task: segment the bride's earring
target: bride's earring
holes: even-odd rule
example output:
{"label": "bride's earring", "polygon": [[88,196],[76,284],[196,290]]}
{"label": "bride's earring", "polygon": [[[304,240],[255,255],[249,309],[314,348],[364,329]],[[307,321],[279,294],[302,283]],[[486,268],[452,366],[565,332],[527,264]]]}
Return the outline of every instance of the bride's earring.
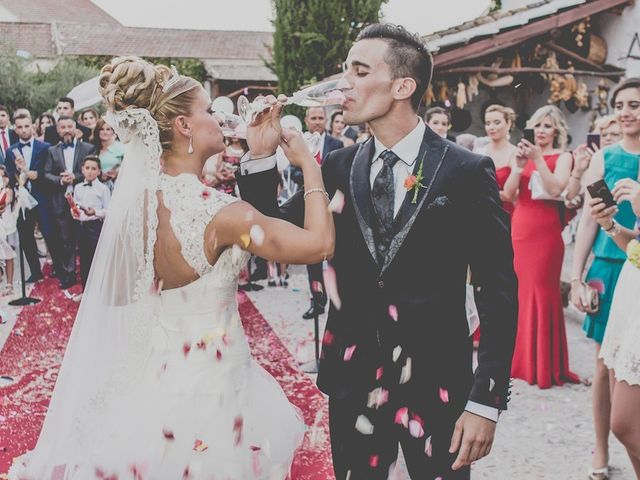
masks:
{"label": "bride's earring", "polygon": [[189,143],[188,150],[188,154],[193,154],[194,152],[193,143],[192,138],[193,140],[193,137],[189,137]]}

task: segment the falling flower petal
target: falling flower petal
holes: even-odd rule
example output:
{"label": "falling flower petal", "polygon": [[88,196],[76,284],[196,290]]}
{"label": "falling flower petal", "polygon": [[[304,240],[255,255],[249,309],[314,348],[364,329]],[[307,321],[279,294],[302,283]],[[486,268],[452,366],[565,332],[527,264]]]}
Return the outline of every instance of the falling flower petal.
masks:
{"label": "falling flower petal", "polygon": [[425,446],[425,453],[428,457],[432,457],[432,449],[431,436],[430,436],[426,439]]}
{"label": "falling flower petal", "polygon": [[197,439],[194,444],[193,449],[194,451],[199,452],[203,452],[207,450],[208,448],[207,444],[201,440],[199,439]]}
{"label": "falling flower petal", "polygon": [[384,367],[380,366],[376,371],[376,380],[380,380],[382,378],[384,370]]}
{"label": "falling flower petal", "polygon": [[369,460],[369,464],[371,468],[375,468],[378,466],[379,456],[377,455],[372,455]]}
{"label": "falling flower petal", "polygon": [[251,238],[249,234],[241,234],[240,237],[241,242],[245,249],[248,248],[251,242]]}
{"label": "falling flower petal", "polygon": [[334,340],[334,336],[330,331],[325,329],[322,342],[323,344],[328,346],[332,344]]}
{"label": "falling flower petal", "polygon": [[341,301],[339,297],[335,271],[333,267],[327,264],[326,268],[323,271],[324,284],[325,286],[327,295],[337,310],[340,310],[341,306]]}
{"label": "falling flower petal", "polygon": [[444,403],[449,403],[449,393],[447,389],[441,388],[439,390],[439,394],[440,400]]}
{"label": "falling flower petal", "polygon": [[256,224],[251,227],[250,232],[249,234],[251,239],[257,246],[261,246],[264,242],[265,237],[265,233],[263,229],[258,225]]}
{"label": "falling flower petal", "polygon": [[495,386],[495,380],[492,378],[491,377],[489,381],[490,391],[494,391],[493,390]]}
{"label": "falling flower petal", "polygon": [[345,349],[344,357],[344,361],[350,361],[352,357],[354,352],[356,349],[356,345],[351,345],[353,346],[350,346]]}
{"label": "falling flower petal", "polygon": [[255,478],[260,478],[261,476],[261,471],[262,471],[260,463],[260,450],[259,448],[255,450],[252,449],[252,465],[253,473]]}
{"label": "falling flower petal", "polygon": [[605,286],[603,281],[599,279],[592,279],[587,282],[587,284],[596,290],[599,294],[604,295],[605,291]]}
{"label": "falling flower petal", "polygon": [[397,410],[397,411],[395,415],[394,423],[399,425],[403,425],[406,429],[408,427],[409,417],[408,411],[408,407],[402,407]]}
{"label": "falling flower petal", "polygon": [[165,428],[162,432],[165,439],[172,441],[176,439],[175,438],[173,431],[170,430]]}
{"label": "falling flower petal", "polygon": [[392,354],[392,358],[395,363],[398,359],[402,351],[401,345],[400,347],[399,345],[395,347]]}
{"label": "falling flower petal", "polygon": [[410,434],[415,438],[420,438],[424,435],[423,420],[417,415],[413,414],[408,427]]}
{"label": "falling flower petal", "polygon": [[334,195],[328,206],[329,211],[338,214],[342,213],[343,207],[344,209],[345,199],[344,194],[340,190],[336,190]]}
{"label": "falling flower petal", "polygon": [[405,365],[402,367],[399,384],[403,384],[407,383],[410,379],[412,374],[412,368],[411,357],[407,357]]}
{"label": "falling flower petal", "polygon": [[394,305],[389,305],[388,310],[389,315],[393,320],[397,322],[398,320],[398,316],[397,307]]}
{"label": "falling flower petal", "polygon": [[236,435],[234,443],[237,447],[242,441],[243,419],[240,415],[234,419],[234,424],[233,431]]}
{"label": "falling flower petal", "polygon": [[183,345],[183,353],[186,359],[191,349],[191,344],[187,342],[186,341]]}
{"label": "falling flower petal", "polygon": [[218,361],[222,360],[222,354],[221,350],[217,349],[216,352],[216,358]]}
{"label": "falling flower petal", "polygon": [[133,475],[134,480],[144,480],[147,474],[149,468],[147,464],[142,462],[143,463],[135,463],[130,465],[129,468],[130,471]]}
{"label": "falling flower petal", "polygon": [[388,402],[389,393],[388,390],[381,388],[383,387],[378,387],[369,393],[368,398],[368,402],[367,404],[368,408],[378,408]]}
{"label": "falling flower petal", "polygon": [[374,427],[370,421],[367,417],[363,415],[358,415],[356,422],[355,427],[357,431],[364,435],[369,435],[373,434]]}

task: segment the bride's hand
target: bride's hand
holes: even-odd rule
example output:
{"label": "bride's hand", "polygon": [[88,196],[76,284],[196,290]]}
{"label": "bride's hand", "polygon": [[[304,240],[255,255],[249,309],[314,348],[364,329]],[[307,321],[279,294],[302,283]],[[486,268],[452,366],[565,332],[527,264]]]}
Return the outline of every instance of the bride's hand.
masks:
{"label": "bride's hand", "polygon": [[[273,155],[280,141],[282,129],[280,123],[280,115],[284,106],[283,102],[276,99],[273,95],[269,95],[263,100],[272,107],[260,113],[255,120],[247,129],[247,142],[252,156],[255,157]],[[285,98],[287,96],[280,96]]]}
{"label": "bride's hand", "polygon": [[301,168],[308,162],[317,165],[301,133],[295,129],[292,128],[282,129],[281,141],[280,144],[287,158],[292,165]]}

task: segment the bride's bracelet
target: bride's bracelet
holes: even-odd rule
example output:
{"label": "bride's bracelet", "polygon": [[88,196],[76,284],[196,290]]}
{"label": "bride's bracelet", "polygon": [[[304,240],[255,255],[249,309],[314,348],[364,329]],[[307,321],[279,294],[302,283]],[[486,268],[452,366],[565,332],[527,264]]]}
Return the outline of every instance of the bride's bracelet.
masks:
{"label": "bride's bracelet", "polygon": [[305,191],[303,197],[304,200],[306,200],[307,196],[313,193],[323,193],[326,197],[328,201],[329,199],[329,194],[324,189],[320,188],[314,188]]}

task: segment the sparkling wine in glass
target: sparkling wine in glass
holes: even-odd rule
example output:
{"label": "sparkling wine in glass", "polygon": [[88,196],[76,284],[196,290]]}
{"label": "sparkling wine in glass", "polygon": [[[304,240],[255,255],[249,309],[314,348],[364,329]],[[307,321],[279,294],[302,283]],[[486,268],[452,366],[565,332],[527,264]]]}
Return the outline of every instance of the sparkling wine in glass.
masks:
{"label": "sparkling wine in glass", "polygon": [[[342,92],[338,87],[339,79],[337,79],[313,85],[298,91],[288,98],[285,104],[294,104],[305,107],[321,107],[342,104],[345,98]],[[250,102],[246,96],[240,96],[238,100],[237,108],[242,119],[249,125],[255,121],[257,115],[270,107],[262,97]]]}
{"label": "sparkling wine in glass", "polygon": [[240,116],[233,114],[220,111],[216,111],[214,114],[220,122],[222,132],[225,137],[234,137],[244,139],[246,138],[247,125]]}

